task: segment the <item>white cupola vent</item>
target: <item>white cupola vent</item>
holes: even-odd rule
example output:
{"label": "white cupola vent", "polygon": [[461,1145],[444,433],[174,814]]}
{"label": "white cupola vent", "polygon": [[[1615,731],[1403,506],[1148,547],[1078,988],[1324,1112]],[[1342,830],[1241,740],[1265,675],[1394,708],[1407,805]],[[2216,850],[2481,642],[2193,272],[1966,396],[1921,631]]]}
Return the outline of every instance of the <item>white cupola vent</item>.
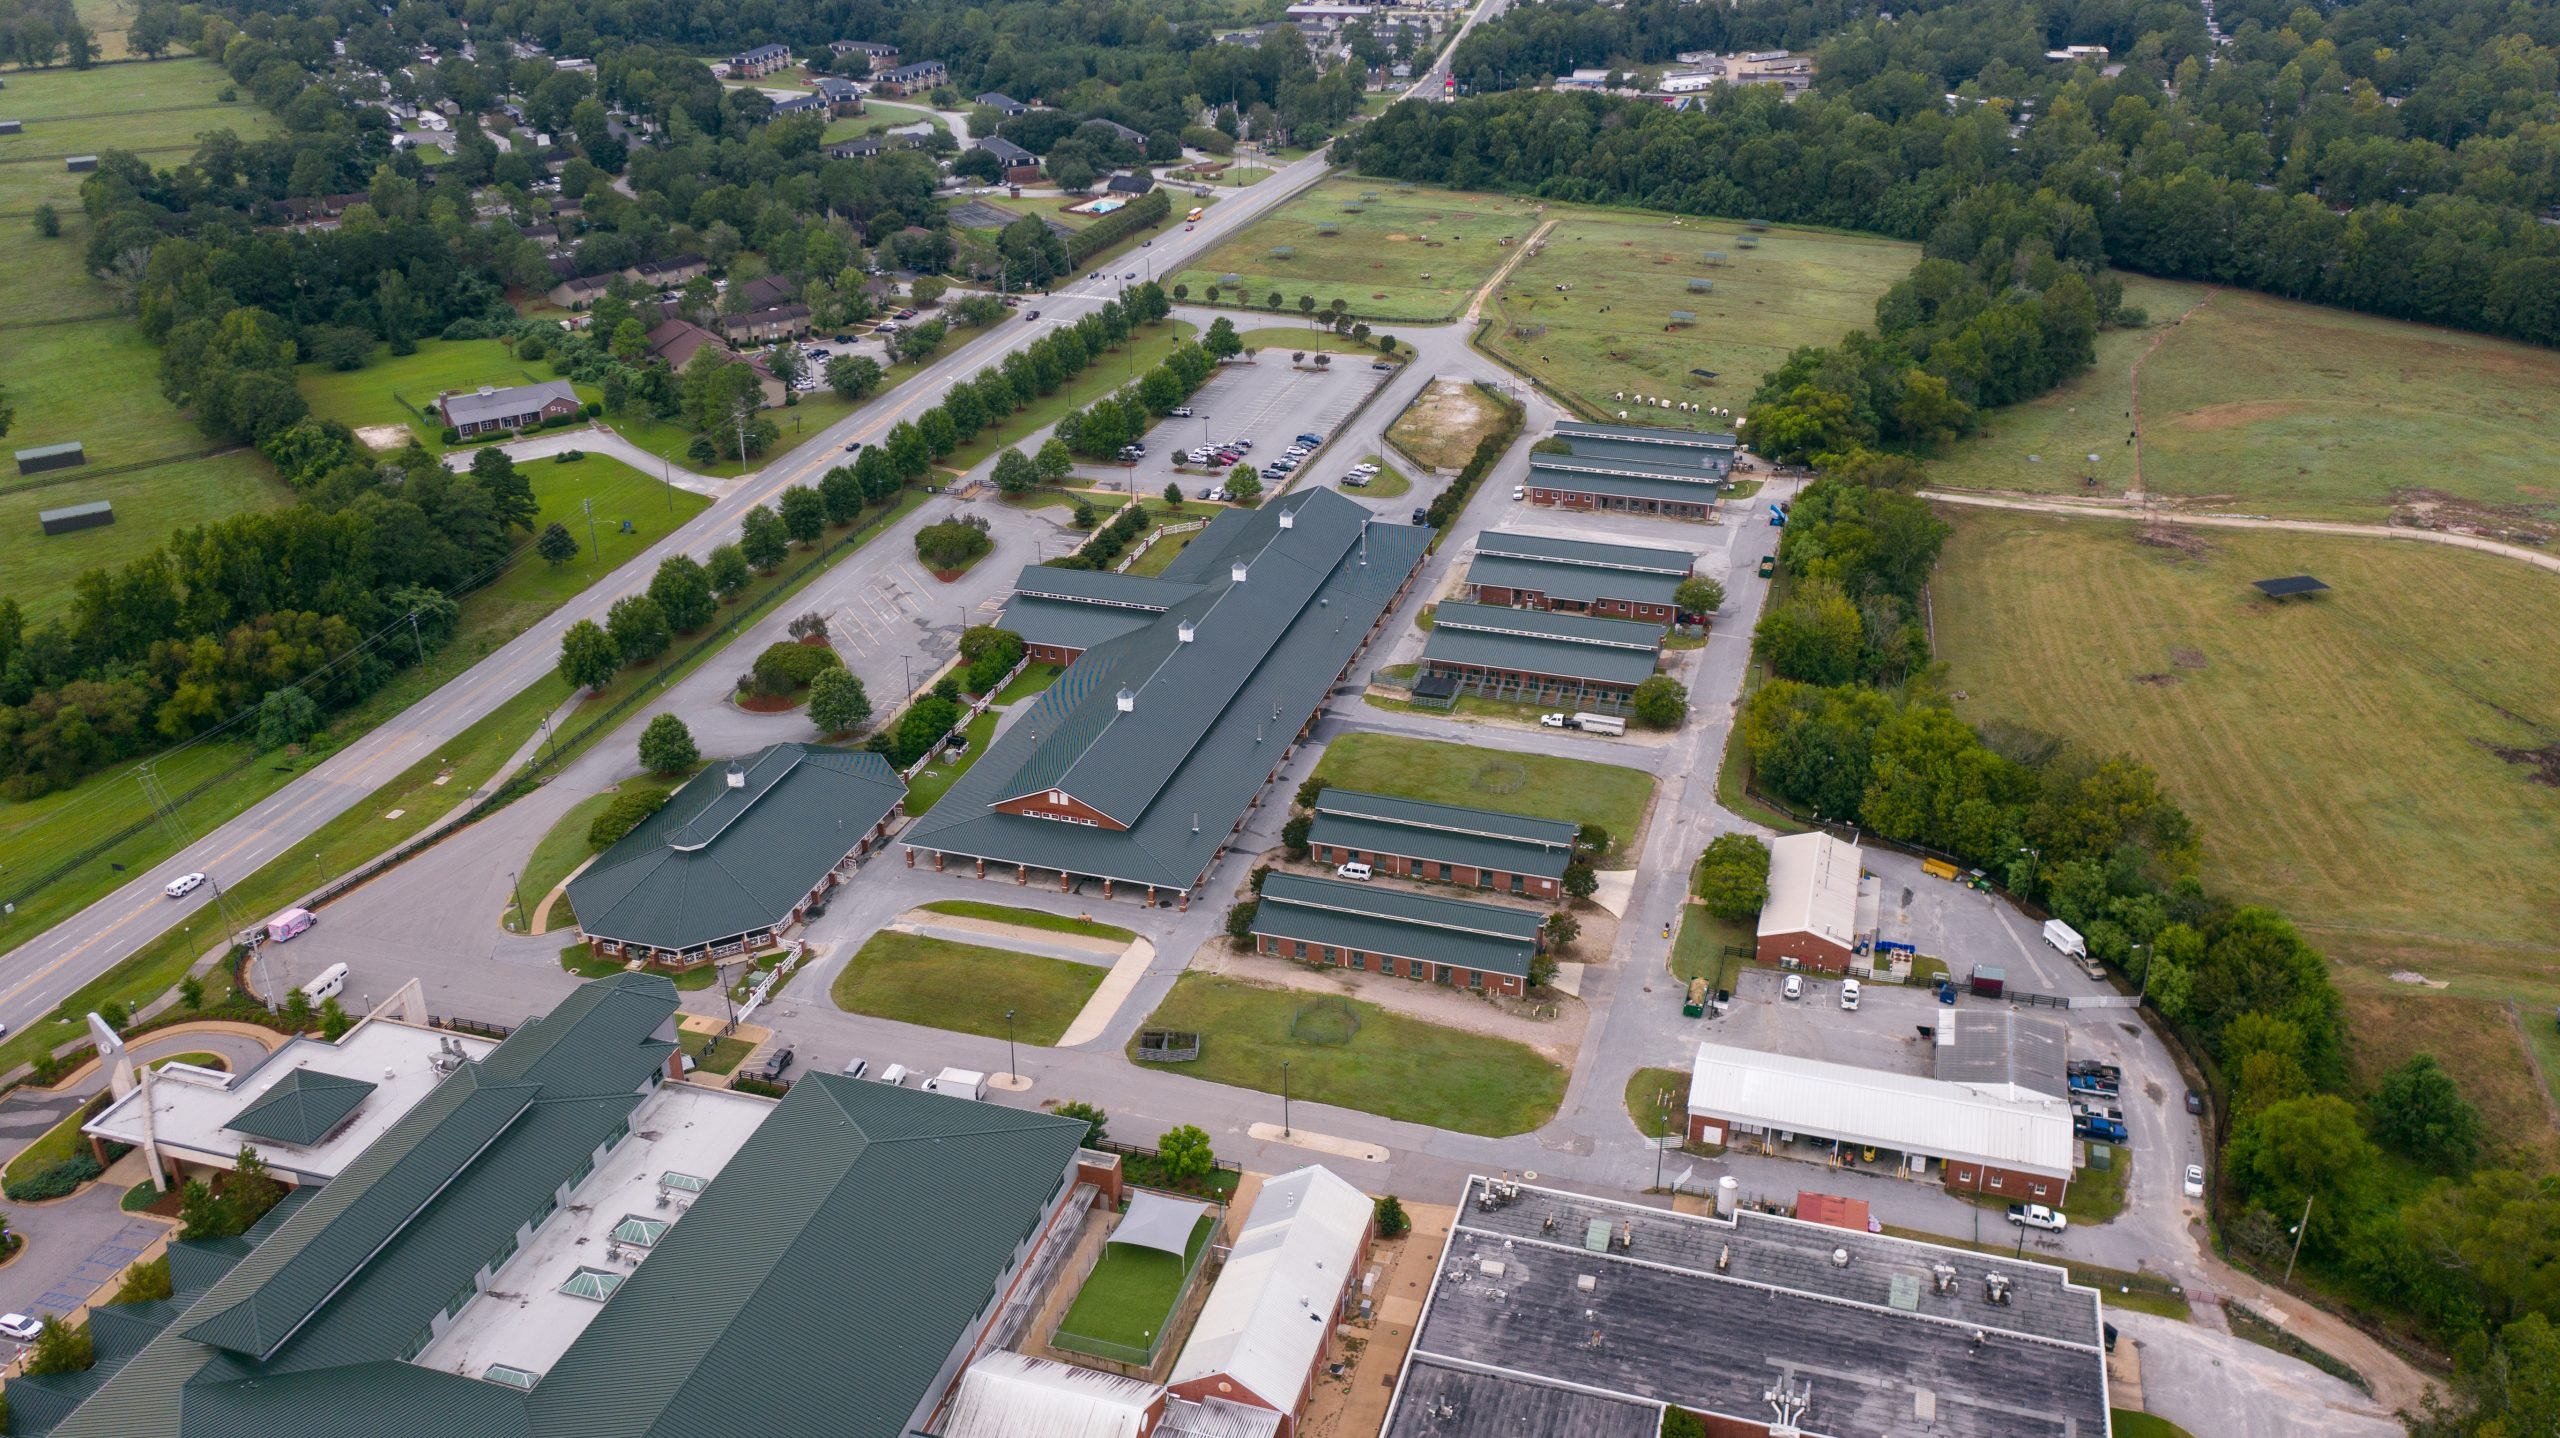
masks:
{"label": "white cupola vent", "polygon": [[742,767],[734,763],[728,767],[725,775],[727,787],[733,789],[744,789],[746,782],[746,773]]}
{"label": "white cupola vent", "polygon": [[1134,713],[1136,694],[1124,685],[1118,691],[1116,697],[1116,706],[1119,713]]}
{"label": "white cupola vent", "polygon": [[1179,623],[1177,632],[1179,642],[1186,644],[1196,642],[1196,626],[1190,621],[1186,620]]}
{"label": "white cupola vent", "polygon": [[1246,582],[1248,569],[1246,563],[1240,560],[1233,563],[1231,567],[1231,578],[1233,583],[1240,584]]}
{"label": "white cupola vent", "polygon": [[1278,527],[1283,530],[1288,530],[1294,528],[1294,512],[1283,510],[1278,517]]}

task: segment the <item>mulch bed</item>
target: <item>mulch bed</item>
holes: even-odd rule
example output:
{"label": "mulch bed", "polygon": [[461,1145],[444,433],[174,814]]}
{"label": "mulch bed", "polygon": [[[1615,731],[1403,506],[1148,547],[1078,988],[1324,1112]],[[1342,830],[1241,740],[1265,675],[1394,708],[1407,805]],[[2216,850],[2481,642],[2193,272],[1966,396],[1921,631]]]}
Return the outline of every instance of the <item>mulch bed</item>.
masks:
{"label": "mulch bed", "polygon": [[798,701],[789,696],[774,696],[758,694],[735,696],[735,702],[739,708],[755,713],[786,713],[799,706]]}

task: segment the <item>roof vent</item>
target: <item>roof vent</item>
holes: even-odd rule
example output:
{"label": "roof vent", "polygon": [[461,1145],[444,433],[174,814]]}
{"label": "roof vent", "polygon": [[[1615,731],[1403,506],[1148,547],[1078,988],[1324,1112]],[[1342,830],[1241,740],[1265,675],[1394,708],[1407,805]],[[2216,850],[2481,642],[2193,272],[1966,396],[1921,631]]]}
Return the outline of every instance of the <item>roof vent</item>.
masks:
{"label": "roof vent", "polygon": [[1282,510],[1278,518],[1278,527],[1283,530],[1288,530],[1294,528],[1294,511]]}
{"label": "roof vent", "polygon": [[729,789],[743,789],[746,785],[746,772],[742,767],[733,762],[726,771],[726,784]]}
{"label": "roof vent", "polygon": [[1245,583],[1247,576],[1247,565],[1243,560],[1238,560],[1231,565],[1231,578],[1233,583],[1240,584]]}
{"label": "roof vent", "polygon": [[1190,620],[1184,620],[1178,626],[1177,634],[1179,642],[1186,644],[1196,641],[1196,627]]}
{"label": "roof vent", "polygon": [[1136,695],[1125,685],[1118,690],[1116,697],[1116,706],[1119,713],[1134,713]]}
{"label": "roof vent", "polygon": [[1844,1268],[1848,1266],[1851,1260],[1849,1252],[1844,1248],[1835,1248],[1830,1259],[1834,1266]]}

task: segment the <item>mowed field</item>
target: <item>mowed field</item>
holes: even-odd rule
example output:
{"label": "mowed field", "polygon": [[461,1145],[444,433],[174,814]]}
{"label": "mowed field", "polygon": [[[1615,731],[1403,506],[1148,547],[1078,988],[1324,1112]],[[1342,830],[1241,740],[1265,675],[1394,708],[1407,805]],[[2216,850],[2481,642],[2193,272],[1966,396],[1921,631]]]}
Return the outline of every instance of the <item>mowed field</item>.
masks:
{"label": "mowed field", "polygon": [[1282,312],[1295,314],[1299,296],[1311,296],[1321,308],[1340,297],[1351,312],[1371,321],[1436,322],[1454,316],[1512,253],[1502,240],[1524,241],[1540,222],[1538,202],[1490,194],[1397,187],[1387,182],[1341,179],[1320,182],[1170,278],[1202,301],[1211,287],[1221,288],[1221,300],[1266,309],[1270,293],[1283,295]]}
{"label": "mowed field", "polygon": [[[2532,997],[2546,1031],[2560,976],[2560,791],[2560,773],[2560,669],[2548,641],[2560,621],[2560,580],[2513,562],[2427,544],[2278,532],[2188,531],[2186,551],[2143,544],[2136,524],[1947,511],[1955,527],[1933,591],[1935,636],[1960,713],[1971,722],[2007,719],[2151,763],[2202,828],[2208,884],[2218,895],[2278,905],[2327,952],[2371,974],[2407,969],[2452,982],[2454,997]],[[2303,572],[2333,587],[2313,601],[2269,602],[2248,587],[2253,579]]]}
{"label": "mowed field", "polygon": [[[1550,206],[1557,224],[1540,249],[1508,276],[1489,307],[1483,346],[1593,413],[1648,418],[1631,399],[1635,393],[1740,411],[1764,375],[1798,346],[1833,343],[1850,328],[1873,328],[1875,301],[1918,262],[1919,246],[1870,236],[1781,227],[1754,234],[1737,221]],[[1687,423],[1677,410],[1654,410],[1649,422]],[[1696,319],[1675,325],[1673,311],[1690,311]],[[1692,279],[1712,285],[1707,292],[1691,292]]]}
{"label": "mowed field", "polygon": [[2103,334],[2096,368],[2059,391],[1993,416],[1985,435],[1932,466],[1936,481],[1950,486],[2120,495],[2134,486],[2136,450],[2127,444],[2138,377],[2141,487],[2184,507],[2370,522],[2424,517],[2501,528],[2513,523],[2560,525],[2560,483],[2549,467],[2549,437],[2560,430],[2560,354],[2534,347],[2229,290],[2126,276],[2128,302],[2147,309],[2149,328]]}
{"label": "mowed field", "polygon": [[376,345],[368,363],[360,369],[342,372],[308,361],[297,368],[297,385],[315,415],[358,429],[375,426],[404,426],[430,449],[441,449],[442,424],[421,416],[444,391],[521,386],[553,379],[546,362],[538,366],[520,361],[498,340],[447,341],[426,340],[410,356],[391,356],[387,345]]}
{"label": "mowed field", "polygon": [[234,83],[214,60],[192,58],[98,66],[83,72],[66,68],[8,73],[0,113],[25,122],[22,134],[0,137],[0,220],[19,221],[47,201],[67,212],[77,208],[82,175],[65,170],[64,158],[114,148],[134,151],[158,167],[172,164],[194,151],[200,133],[229,128],[244,139],[265,136],[277,128],[273,116],[250,100],[218,101],[217,94]]}
{"label": "mowed field", "polygon": [[[80,571],[124,563],[161,542],[172,531],[289,498],[263,458],[244,448],[224,451],[160,394],[157,355],[113,293],[84,271],[88,223],[78,204],[78,177],[63,170],[59,155],[128,147],[163,165],[185,158],[199,131],[228,127],[244,135],[265,134],[272,122],[256,105],[213,100],[228,78],[212,61],[188,60],[8,74],[0,114],[28,121],[25,134],[0,138],[0,218],[12,236],[0,265],[0,346],[13,360],[5,382],[17,415],[7,443],[13,449],[77,440],[87,448],[87,466],[20,479],[13,467],[0,471],[0,591],[17,599],[31,621],[60,612]],[[38,512],[97,499],[115,504],[116,524],[60,536],[42,535]],[[62,214],[62,235],[48,239],[33,234],[27,216],[47,200]]]}

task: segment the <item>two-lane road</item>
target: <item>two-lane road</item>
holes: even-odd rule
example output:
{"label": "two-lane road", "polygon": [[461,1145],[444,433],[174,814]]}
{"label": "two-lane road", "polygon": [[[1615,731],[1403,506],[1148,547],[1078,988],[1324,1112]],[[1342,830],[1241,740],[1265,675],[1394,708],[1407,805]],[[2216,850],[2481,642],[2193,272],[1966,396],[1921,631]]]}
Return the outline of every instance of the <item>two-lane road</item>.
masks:
{"label": "two-lane road", "polygon": [[[565,604],[487,658],[265,799],[94,904],[0,956],[0,1018],[15,1030],[38,1020],[129,952],[214,903],[210,885],[176,901],[165,897],[164,886],[179,875],[199,870],[226,884],[244,879],[493,711],[553,668],[563,631],[581,619],[601,620],[614,600],[643,588],[663,558],[681,552],[701,557],[736,534],[744,511],[770,501],[789,485],[814,483],[854,439],[875,443],[897,424],[938,402],[951,385],[1110,300],[1125,283],[1116,277],[1144,254],[1162,274],[1218,244],[1323,175],[1329,164],[1321,152],[1280,169],[1261,184],[1223,199],[1194,227],[1170,228],[1149,247],[1112,263],[1121,267],[1076,278],[1038,302],[1040,321],[1003,323],[973,337],[885,396],[803,443],[789,456],[737,482],[685,526]],[[238,915],[243,924],[266,917]]]}

